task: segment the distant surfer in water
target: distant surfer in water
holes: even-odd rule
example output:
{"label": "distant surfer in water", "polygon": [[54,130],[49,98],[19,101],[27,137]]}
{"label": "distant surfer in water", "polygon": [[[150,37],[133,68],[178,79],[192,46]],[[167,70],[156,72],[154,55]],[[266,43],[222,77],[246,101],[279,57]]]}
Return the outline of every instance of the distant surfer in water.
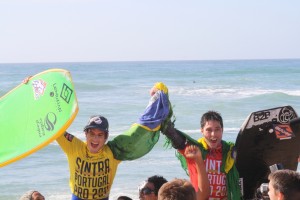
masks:
{"label": "distant surfer in water", "polygon": [[186,134],[174,128],[173,124],[169,122],[167,128],[163,132],[169,139],[172,144],[172,146],[180,152],[178,155],[184,169],[188,171],[192,183],[197,191],[198,185],[197,175],[195,173],[195,164],[189,161],[184,154],[185,149],[190,143],[198,146],[201,151],[204,161],[205,159],[206,170],[208,174],[210,189],[210,198],[216,200],[228,199],[229,200],[237,200],[241,199],[241,194],[239,186],[239,177],[238,172],[235,166],[233,144],[222,140],[223,130],[223,121],[221,115],[215,111],[209,111],[202,115],[200,122],[202,137],[197,141],[190,137]]}
{"label": "distant surfer in water", "polygon": [[108,121],[105,117],[100,115],[92,116],[84,128],[84,132],[86,139],[86,143],[67,132],[58,138],[57,141],[68,158],[70,174],[70,186],[72,193],[72,200],[93,199],[108,200],[110,192],[116,172],[119,163],[124,160],[133,160],[141,157],[148,153],[158,141],[162,122],[169,120],[172,116],[171,106],[168,97],[168,88],[162,83],[156,83],[150,92],[152,96],[148,105],[136,124],[133,124],[129,130],[122,134],[107,142],[109,134],[109,125]]}

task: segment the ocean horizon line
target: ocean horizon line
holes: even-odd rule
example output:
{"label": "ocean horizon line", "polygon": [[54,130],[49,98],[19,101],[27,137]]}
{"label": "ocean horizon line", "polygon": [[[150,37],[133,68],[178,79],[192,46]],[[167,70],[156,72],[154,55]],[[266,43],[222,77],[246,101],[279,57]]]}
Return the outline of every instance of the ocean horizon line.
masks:
{"label": "ocean horizon line", "polygon": [[66,64],[83,63],[81,64],[90,63],[141,63],[139,62],[148,63],[168,62],[218,62],[231,61],[229,62],[236,61],[273,61],[271,60],[277,61],[284,60],[282,61],[289,60],[300,60],[300,58],[241,58],[239,59],[205,59],[199,60],[195,59],[195,60],[190,59],[184,60],[186,59],[170,60],[169,59],[163,60],[128,60],[112,61],[114,60],[108,61],[59,61],[46,61],[20,62],[0,62],[0,66],[2,64],[8,65],[6,64]]}

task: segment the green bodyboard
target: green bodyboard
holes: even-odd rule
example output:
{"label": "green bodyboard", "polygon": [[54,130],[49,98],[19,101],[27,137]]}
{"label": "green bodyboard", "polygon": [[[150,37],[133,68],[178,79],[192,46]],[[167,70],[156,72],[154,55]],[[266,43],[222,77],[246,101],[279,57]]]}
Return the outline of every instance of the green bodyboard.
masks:
{"label": "green bodyboard", "polygon": [[70,72],[63,69],[50,69],[31,77],[27,83],[22,83],[2,97],[0,99],[0,167],[2,167],[25,157],[49,144],[66,131],[78,113],[78,104]]}

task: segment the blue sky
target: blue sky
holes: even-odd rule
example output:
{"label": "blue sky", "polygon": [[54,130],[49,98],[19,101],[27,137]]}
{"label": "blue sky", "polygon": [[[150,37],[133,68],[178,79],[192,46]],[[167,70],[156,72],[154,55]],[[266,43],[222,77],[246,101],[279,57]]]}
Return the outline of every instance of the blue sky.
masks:
{"label": "blue sky", "polygon": [[284,0],[206,0],[153,0],[149,1],[143,0],[0,0],[0,63],[53,62],[82,62],[105,61],[141,61],[164,60],[208,60],[231,59],[265,59],[300,58],[300,0]]}

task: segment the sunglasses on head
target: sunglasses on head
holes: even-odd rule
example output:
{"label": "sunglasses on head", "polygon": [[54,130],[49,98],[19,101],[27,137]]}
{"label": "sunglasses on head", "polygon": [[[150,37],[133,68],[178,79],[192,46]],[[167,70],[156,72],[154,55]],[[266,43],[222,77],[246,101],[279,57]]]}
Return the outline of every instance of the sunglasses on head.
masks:
{"label": "sunglasses on head", "polygon": [[139,192],[141,193],[139,194],[148,195],[155,192],[156,191],[149,189],[151,188],[145,187],[141,189],[140,190]]}

